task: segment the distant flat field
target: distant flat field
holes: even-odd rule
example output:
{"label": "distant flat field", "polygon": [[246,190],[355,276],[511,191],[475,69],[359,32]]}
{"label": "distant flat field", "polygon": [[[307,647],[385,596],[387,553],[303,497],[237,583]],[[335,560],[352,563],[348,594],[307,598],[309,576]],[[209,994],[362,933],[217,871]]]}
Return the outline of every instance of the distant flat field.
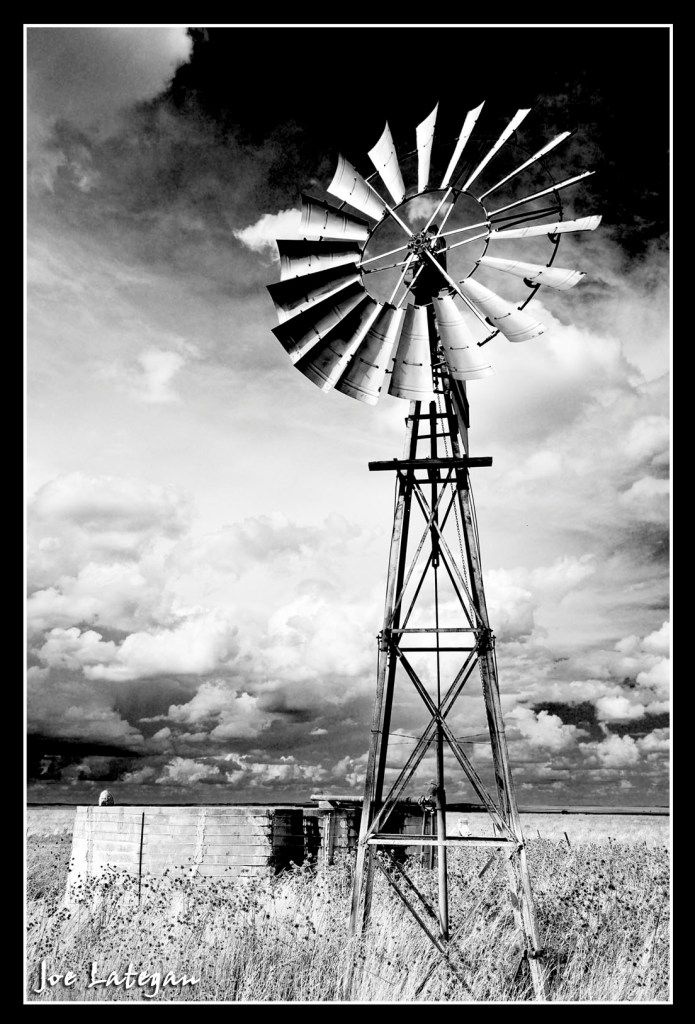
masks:
{"label": "distant flat field", "polygon": [[[649,845],[670,845],[670,819],[668,815],[646,810],[642,813],[627,813],[622,809],[611,813],[572,813],[524,812],[520,815],[526,838],[543,838],[565,840],[564,832],[572,845],[584,843],[608,843],[610,839],[622,842],[645,842]],[[27,809],[27,835],[58,835],[72,832],[75,808],[59,806],[36,806]],[[485,814],[452,812],[447,817],[447,830],[452,835],[492,835],[491,821]]]}
{"label": "distant flat field", "polygon": [[[565,840],[565,832],[572,846],[587,843],[607,843],[611,840],[622,842],[645,842],[649,845],[670,845],[670,819],[669,815],[616,813],[559,813],[527,812],[521,814],[522,828],[527,839],[537,838]],[[484,835],[493,834],[487,815],[474,813],[452,813],[447,816],[447,830],[453,835],[463,834]]]}

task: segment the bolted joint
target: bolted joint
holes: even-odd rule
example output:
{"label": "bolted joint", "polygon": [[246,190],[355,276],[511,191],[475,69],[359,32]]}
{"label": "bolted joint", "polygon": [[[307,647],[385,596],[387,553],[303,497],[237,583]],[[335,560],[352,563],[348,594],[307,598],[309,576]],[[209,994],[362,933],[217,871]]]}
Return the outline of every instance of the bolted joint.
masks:
{"label": "bolted joint", "polygon": [[377,634],[378,648],[380,652],[387,652],[390,650],[392,631],[389,629],[383,629]]}
{"label": "bolted joint", "polygon": [[477,631],[476,645],[479,653],[484,653],[493,650],[495,646],[495,636],[492,630],[488,627],[482,627]]}

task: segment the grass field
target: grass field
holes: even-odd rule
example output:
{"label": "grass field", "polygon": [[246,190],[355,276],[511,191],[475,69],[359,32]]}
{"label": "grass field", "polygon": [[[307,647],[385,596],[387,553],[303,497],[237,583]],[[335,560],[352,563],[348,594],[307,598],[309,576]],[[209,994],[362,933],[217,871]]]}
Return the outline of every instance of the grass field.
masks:
{"label": "grass field", "polygon": [[[28,998],[40,1000],[87,1000],[314,1001],[339,1000],[350,953],[346,931],[350,893],[350,874],[338,866],[318,874],[306,867],[252,883],[208,880],[204,884],[166,878],[144,880],[139,907],[134,882],[125,876],[90,881],[65,904],[64,897],[71,842],[69,830],[56,834],[33,833],[28,840]],[[667,846],[643,840],[573,843],[529,836],[528,849],[552,1000],[664,1001],[669,999],[669,868]],[[525,971],[517,972],[519,956],[504,869],[499,859],[479,878],[489,852],[473,849],[457,852],[451,890],[452,924],[460,929],[457,941],[461,963],[456,977],[442,964],[426,938],[381,879],[377,878],[370,929],[356,952],[357,963],[352,998],[364,1001],[511,1001],[532,999]],[[88,987],[92,963],[100,980],[113,970],[123,976],[131,962],[137,971],[183,974],[199,979],[196,985],[160,988],[152,980],[142,987]],[[77,981],[68,989],[61,983],[37,995],[42,960],[49,974],[73,971]],[[433,892],[434,877],[415,864],[410,870],[424,889]]]}

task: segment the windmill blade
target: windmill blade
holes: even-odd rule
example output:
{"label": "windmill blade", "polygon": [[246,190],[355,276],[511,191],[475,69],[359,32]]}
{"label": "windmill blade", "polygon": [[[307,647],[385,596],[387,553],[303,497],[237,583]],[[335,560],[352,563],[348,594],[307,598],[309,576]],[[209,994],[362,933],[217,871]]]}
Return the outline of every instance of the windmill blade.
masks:
{"label": "windmill blade", "polygon": [[438,107],[438,102],[429,116],[416,127],[416,141],[418,164],[418,192],[422,192],[427,187],[429,179],[431,157]]}
{"label": "windmill blade", "polygon": [[368,297],[362,285],[354,284],[337,296],[325,298],[306,310],[283,322],[272,331],[295,363],[323,338],[348,314]]}
{"label": "windmill blade", "polygon": [[344,371],[351,356],[358,348],[382,307],[368,296],[366,301],[357,307],[337,324],[328,334],[320,345],[297,364],[298,369],[310,380],[324,391],[330,390],[338,381]]}
{"label": "windmill blade", "polygon": [[385,305],[372,325],[363,341],[353,356],[340,380],[335,386],[341,393],[370,405],[375,405],[378,400],[393,350],[400,336],[405,309]]}
{"label": "windmill blade", "polygon": [[453,153],[443,179],[439,188],[445,188],[449,186],[452,177],[461,155],[479,117],[485,102],[484,100],[478,107],[473,109],[468,112],[465,119]]}
{"label": "windmill blade", "polygon": [[523,279],[531,285],[545,284],[557,290],[568,290],[576,285],[586,276],[583,272],[567,269],[484,256],[477,260],[478,264],[498,270]]}
{"label": "windmill blade", "polygon": [[561,221],[550,224],[537,224],[522,228],[493,230],[490,235],[491,239],[523,238],[527,237],[545,235],[551,236],[563,232],[586,231],[592,231],[596,229],[602,220],[601,214],[573,220]]}
{"label": "windmill blade", "polygon": [[397,205],[401,203],[405,195],[405,188],[393,140],[388,122],[387,122],[384,131],[376,144],[368,153],[371,160],[394,201]]}
{"label": "windmill blade", "polygon": [[534,317],[523,311],[471,278],[467,278],[461,285],[461,290],[470,301],[483,312],[489,323],[498,330],[511,342],[525,341],[544,333],[545,325]]}
{"label": "windmill blade", "polygon": [[330,239],[366,241],[370,231],[368,223],[325,202],[303,194],[302,199],[302,216],[300,229],[304,234],[305,238]]}
{"label": "windmill blade", "polygon": [[517,111],[513,118],[501,134],[493,146],[469,177],[461,190],[466,191],[477,178],[497,152],[511,136],[516,129],[523,121],[530,112],[530,108],[525,108]]}
{"label": "windmill blade", "polygon": [[571,135],[571,131],[565,131],[557,136],[543,147],[527,160],[478,197],[478,201],[480,202],[524,170],[536,162]]}
{"label": "windmill blade", "polygon": [[426,307],[410,305],[406,309],[389,387],[389,394],[408,400],[429,400],[433,394],[433,385],[427,311]]}
{"label": "windmill blade", "polygon": [[447,294],[433,298],[435,316],[439,335],[443,346],[447,363],[453,377],[462,380],[471,380],[485,377],[494,373],[483,349],[478,346],[452,296]]}
{"label": "windmill blade", "polygon": [[594,171],[586,171],[579,175],[572,177],[536,193],[513,202],[495,210],[490,212],[488,216],[491,217],[523,204],[542,197],[551,193],[559,191],[595,173]]}
{"label": "windmill blade", "polygon": [[350,285],[360,281],[360,274],[356,267],[338,266],[300,277],[292,278],[269,285],[267,288],[275,305],[280,322],[306,309],[327,296],[336,294]]}
{"label": "windmill blade", "polygon": [[338,159],[338,165],[333,179],[326,191],[352,206],[368,217],[377,221],[381,219],[385,211],[384,203],[377,194],[353,166],[341,154]]}
{"label": "windmill blade", "polygon": [[360,257],[361,248],[353,242],[342,242],[334,240],[316,241],[278,239],[277,244],[280,260],[280,273],[282,281],[310,274],[323,270],[345,265],[356,264]]}

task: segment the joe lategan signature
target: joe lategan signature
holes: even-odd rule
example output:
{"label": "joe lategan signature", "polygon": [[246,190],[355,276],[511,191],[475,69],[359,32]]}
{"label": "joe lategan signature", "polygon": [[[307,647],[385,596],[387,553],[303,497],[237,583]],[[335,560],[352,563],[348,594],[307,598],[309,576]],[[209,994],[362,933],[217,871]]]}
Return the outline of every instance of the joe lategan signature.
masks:
{"label": "joe lategan signature", "polygon": [[[93,960],[89,969],[87,988],[118,988],[131,989],[137,986],[143,990],[142,995],[147,998],[155,998],[165,987],[178,988],[197,985],[201,979],[184,974],[177,975],[173,972],[166,972],[137,970],[131,962],[124,973],[100,971]],[[41,961],[38,986],[31,991],[40,994],[59,985],[69,989],[76,984],[78,977],[72,970],[62,973],[49,973],[45,960]],[[106,977],[99,977],[100,973]]]}

